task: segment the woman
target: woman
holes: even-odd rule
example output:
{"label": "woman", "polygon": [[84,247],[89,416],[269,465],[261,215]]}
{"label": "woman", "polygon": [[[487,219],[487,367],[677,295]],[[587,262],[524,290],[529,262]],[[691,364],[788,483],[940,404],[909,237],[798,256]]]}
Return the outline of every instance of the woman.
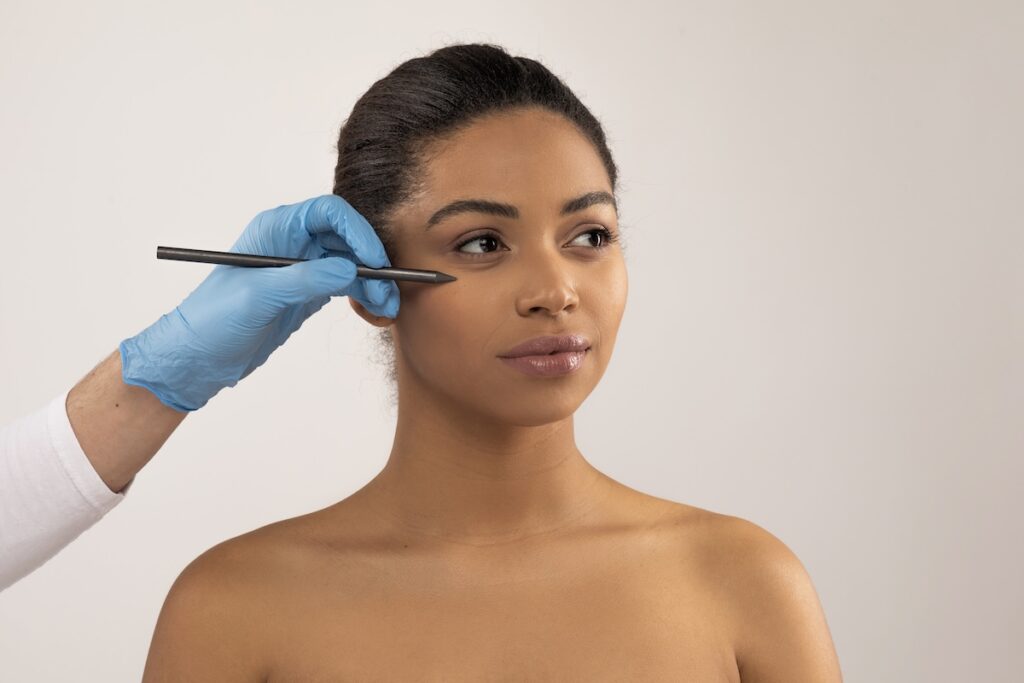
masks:
{"label": "woman", "polygon": [[[144,681],[582,680],[840,681],[838,662],[815,590],[798,559],[780,540],[751,522],[630,490],[593,468],[574,444],[573,416],[608,367],[628,294],[615,195],[617,171],[600,124],[564,84],[538,62],[480,44],[450,46],[402,64],[360,98],[340,133],[334,189],[373,225],[395,266],[439,270],[459,278],[442,286],[400,282],[401,308],[396,319],[375,316],[350,297],[352,308],[392,343],[399,418],[386,468],[355,494],[323,510],[269,525],[217,545],[191,563],[172,586],[156,626]],[[551,335],[562,338],[533,352],[558,354],[510,361],[524,342]]]}

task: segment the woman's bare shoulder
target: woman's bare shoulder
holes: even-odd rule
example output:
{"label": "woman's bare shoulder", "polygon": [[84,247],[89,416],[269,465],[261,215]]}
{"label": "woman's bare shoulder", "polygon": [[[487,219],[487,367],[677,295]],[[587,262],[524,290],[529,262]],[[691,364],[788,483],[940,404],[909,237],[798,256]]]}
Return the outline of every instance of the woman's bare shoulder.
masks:
{"label": "woman's bare shoulder", "polygon": [[685,539],[703,546],[711,555],[730,556],[738,549],[766,545],[781,544],[780,540],[764,528],[744,518],[644,493],[622,486],[626,493],[625,498],[638,517],[647,519],[657,526],[672,529]]}
{"label": "woman's bare shoulder", "polygon": [[740,572],[762,569],[767,565],[776,565],[781,562],[798,561],[787,545],[765,528],[745,518],[696,506],[653,497],[650,505],[659,526],[670,530],[671,535],[684,545],[688,557],[697,559],[706,571],[708,577],[720,582],[743,583]]}
{"label": "woman's bare shoulder", "polygon": [[743,679],[842,681],[838,661],[820,600],[808,571],[792,549],[774,534],[758,524],[738,516],[706,511],[699,516],[697,539],[702,566],[702,578],[717,597],[725,622],[731,633],[734,654]]}
{"label": "woman's bare shoulder", "polygon": [[169,589],[155,627],[143,680],[264,680],[269,662],[267,657],[287,634],[292,618],[286,607],[303,599],[310,583],[316,584],[316,572],[329,564],[325,559],[333,550],[325,545],[323,531],[327,527],[323,515],[312,513],[272,523],[217,543],[200,554],[185,566]]}
{"label": "woman's bare shoulder", "polygon": [[325,552],[331,551],[331,536],[355,532],[355,525],[346,522],[344,508],[333,507],[273,522],[218,543],[207,550],[195,559],[187,570],[229,576],[238,580],[272,581],[276,578],[294,578],[296,570],[302,565],[317,561]]}
{"label": "woman's bare shoulder", "polygon": [[283,541],[283,536],[259,529],[218,543],[200,554],[181,571],[168,591],[154,629],[142,681],[187,680],[265,680],[267,668],[266,654],[277,636],[272,632],[273,620],[267,617],[274,612],[276,587],[282,584],[289,564],[294,562],[295,550]]}
{"label": "woman's bare shoulder", "polygon": [[792,571],[800,562],[795,553],[777,536],[762,526],[745,518],[729,514],[696,508],[690,514],[692,534],[710,576],[727,583],[732,590],[755,585],[751,580],[759,576],[763,579],[771,573],[781,571]]}

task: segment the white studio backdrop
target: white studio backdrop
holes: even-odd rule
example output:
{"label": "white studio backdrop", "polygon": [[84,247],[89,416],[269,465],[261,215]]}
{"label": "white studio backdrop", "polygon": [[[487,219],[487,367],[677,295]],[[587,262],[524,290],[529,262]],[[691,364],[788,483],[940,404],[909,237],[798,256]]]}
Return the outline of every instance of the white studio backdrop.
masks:
{"label": "white studio backdrop", "polygon": [[[1016,2],[529,2],[494,5],[443,0],[431,3],[33,2],[0,3],[0,326],[0,424],[36,410],[80,379],[118,344],[181,302],[212,266],[155,260],[157,244],[226,250],[258,211],[331,191],[337,132],[358,96],[400,62],[453,42],[493,42],[543,62],[566,81],[604,124],[619,170],[630,292],[611,367],[577,415],[578,444],[595,466],[638,490],[751,520],[777,535],[803,560],[821,598],[847,681],[1011,680],[1023,632],[1021,490],[1024,437],[1021,187],[1024,11]],[[189,417],[139,476],[124,502],[42,568],[0,594],[0,681],[138,680],[162,600],[180,569],[211,545],[268,523],[324,507],[356,491],[385,464],[395,426],[382,369],[372,363],[371,329],[338,298],[313,317],[254,374]]]}

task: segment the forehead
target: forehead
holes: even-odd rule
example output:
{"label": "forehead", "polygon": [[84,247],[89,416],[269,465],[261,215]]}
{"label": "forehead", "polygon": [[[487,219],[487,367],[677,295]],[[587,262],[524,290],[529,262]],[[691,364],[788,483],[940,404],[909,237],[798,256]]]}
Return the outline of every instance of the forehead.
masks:
{"label": "forehead", "polygon": [[410,212],[422,219],[446,203],[461,198],[478,197],[510,202],[528,210],[560,211],[565,200],[585,192],[602,189],[610,193],[612,189],[605,167],[593,144],[563,116],[545,110],[529,109],[489,115],[476,121],[465,129],[428,147],[422,178],[422,191]]}

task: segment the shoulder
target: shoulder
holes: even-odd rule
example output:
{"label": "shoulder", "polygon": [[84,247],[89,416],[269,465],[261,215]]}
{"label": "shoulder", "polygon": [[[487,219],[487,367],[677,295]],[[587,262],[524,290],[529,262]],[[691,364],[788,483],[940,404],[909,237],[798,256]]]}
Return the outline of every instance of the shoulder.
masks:
{"label": "shoulder", "polygon": [[317,545],[307,532],[306,516],[276,522],[218,543],[197,556],[181,572],[170,588],[168,599],[185,600],[192,596],[200,595],[228,603],[234,600],[251,604],[255,595],[270,600],[274,589],[286,585],[315,553]]}
{"label": "shoulder", "polygon": [[705,575],[719,597],[733,636],[734,650],[743,681],[841,681],[840,669],[821,603],[809,574],[797,555],[780,539],[759,525],[740,517],[704,511],[698,516],[700,552]]}
{"label": "shoulder", "polygon": [[201,681],[263,681],[266,675],[265,653],[272,651],[274,615],[282,587],[294,580],[303,550],[279,525],[270,525],[217,544],[196,557],[182,570],[169,589],[155,627],[143,678],[144,682],[180,680]]}

